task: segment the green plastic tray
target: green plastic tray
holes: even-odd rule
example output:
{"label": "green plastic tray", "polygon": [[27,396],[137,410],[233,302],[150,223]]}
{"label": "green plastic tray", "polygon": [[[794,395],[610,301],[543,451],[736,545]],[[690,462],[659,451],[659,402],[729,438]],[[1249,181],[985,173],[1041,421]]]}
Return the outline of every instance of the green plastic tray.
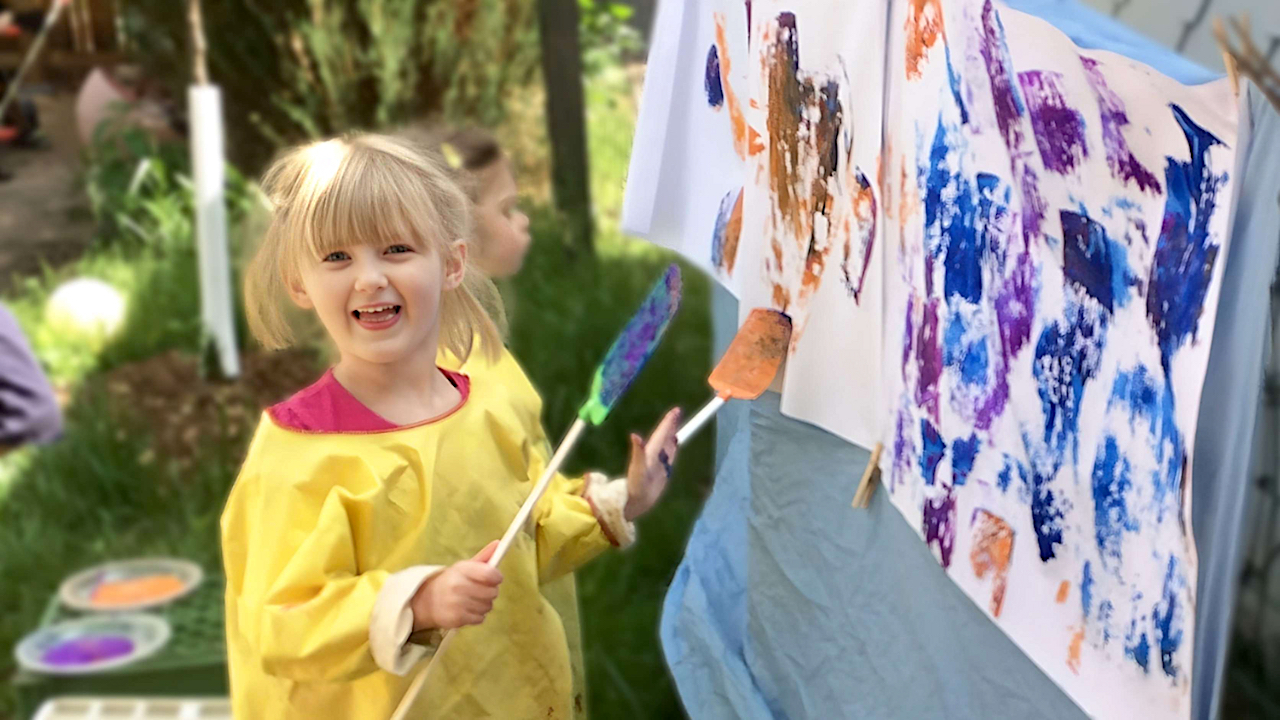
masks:
{"label": "green plastic tray", "polygon": [[[17,694],[19,718],[31,718],[45,700],[52,697],[74,695],[117,696],[157,695],[164,696],[226,696],[228,689],[223,613],[224,583],[220,575],[206,573],[204,581],[196,591],[172,604],[149,612],[165,617],[171,624],[172,634],[168,644],[155,655],[136,663],[111,671],[89,675],[71,676],[50,676],[21,670],[11,679]],[[55,593],[49,602],[40,622],[41,627],[84,615],[63,607]]]}

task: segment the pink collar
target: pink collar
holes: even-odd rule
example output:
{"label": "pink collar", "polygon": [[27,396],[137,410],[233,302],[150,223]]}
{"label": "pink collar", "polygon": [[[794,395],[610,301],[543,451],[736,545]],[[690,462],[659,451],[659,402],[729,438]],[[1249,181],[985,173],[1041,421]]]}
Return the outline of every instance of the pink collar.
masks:
{"label": "pink collar", "polygon": [[362,403],[337,381],[331,368],[318,381],[284,401],[269,408],[268,412],[277,424],[290,430],[313,433],[365,433],[384,432],[433,423],[448,417],[465,405],[470,395],[470,381],[467,376],[444,369],[439,369],[461,393],[461,402],[445,414],[406,426],[399,426],[381,417]]}

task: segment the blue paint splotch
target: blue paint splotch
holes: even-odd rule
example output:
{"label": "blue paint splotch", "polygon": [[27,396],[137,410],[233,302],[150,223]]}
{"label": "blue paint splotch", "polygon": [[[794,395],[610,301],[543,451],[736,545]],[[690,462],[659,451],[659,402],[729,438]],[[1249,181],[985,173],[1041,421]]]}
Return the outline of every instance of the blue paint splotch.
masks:
{"label": "blue paint splotch", "polygon": [[713,265],[731,275],[734,268],[741,233],[743,202],[743,188],[738,188],[727,193],[720,203],[713,231],[711,255]]}
{"label": "blue paint splotch", "polygon": [[920,455],[920,469],[926,485],[935,485],[937,467],[945,455],[946,445],[938,431],[928,419],[921,419],[920,426],[922,441],[922,447]]}
{"label": "blue paint splotch", "polygon": [[1098,372],[1105,338],[1106,320],[1102,314],[1078,303],[1068,302],[1065,320],[1051,322],[1042,332],[1037,343],[1033,371],[1044,414],[1043,441],[1049,454],[1061,461],[1070,450],[1072,461],[1078,457],[1078,427],[1079,405],[1086,385]]}
{"label": "blue paint splotch", "polygon": [[1152,261],[1147,298],[1147,314],[1156,332],[1166,373],[1170,368],[1173,354],[1190,338],[1195,337],[1219,251],[1219,244],[1210,237],[1210,222],[1214,218],[1218,192],[1227,180],[1227,173],[1215,174],[1209,164],[1208,153],[1213,146],[1223,144],[1220,140],[1196,123],[1177,105],[1170,105],[1190,147],[1190,160],[1186,162],[1167,157],[1166,176],[1167,193],[1162,226]]}
{"label": "blue paint splotch", "polygon": [[951,443],[953,480],[955,486],[965,485],[972,470],[981,445],[980,441],[974,434],[967,439],[956,439]]}
{"label": "blue paint splotch", "polygon": [[962,96],[961,78],[954,66],[951,59],[950,45],[944,41],[945,58],[948,74],[949,84],[953,99],[960,113],[962,125],[968,125],[970,121],[969,113]]}
{"label": "blue paint splotch", "polygon": [[943,359],[946,366],[957,370],[962,383],[972,386],[981,386],[986,385],[990,363],[987,348],[987,339],[983,336],[972,338],[967,336],[967,330],[963,317],[957,313],[951,313],[943,341]]}
{"label": "blue paint splotch", "polygon": [[1162,522],[1167,511],[1181,511],[1181,488],[1185,450],[1176,419],[1175,399],[1171,385],[1140,365],[1131,370],[1118,373],[1108,403],[1108,412],[1126,410],[1133,443],[1144,443],[1150,450],[1157,464],[1150,476],[1157,522]]}
{"label": "blue paint splotch", "polygon": [[1125,655],[1141,668],[1145,673],[1149,673],[1150,655],[1150,644],[1146,630],[1138,627],[1136,619],[1131,621],[1125,640]]}
{"label": "blue paint splotch", "polygon": [[1060,214],[1063,236],[1064,264],[1064,278],[1075,285],[1111,312],[1127,303],[1131,278],[1129,273],[1127,247],[1110,239],[1102,225],[1083,214],[1063,210]]}
{"label": "blue paint splotch", "polygon": [[1174,659],[1183,639],[1183,617],[1178,602],[1178,598],[1187,581],[1180,571],[1178,560],[1174,556],[1170,556],[1165,578],[1161,599],[1155,606],[1153,618],[1161,656],[1161,666],[1167,677],[1174,678],[1178,677],[1178,668]]}
{"label": "blue paint splotch", "polygon": [[1090,561],[1085,561],[1083,566],[1082,577],[1080,588],[1083,616],[1086,620],[1089,619],[1092,609],[1092,605],[1094,580]]}
{"label": "blue paint splotch", "polygon": [[1028,71],[1019,73],[1018,78],[1029,112],[1034,135],[1045,169],[1061,175],[1069,174],[1088,157],[1085,122],[1081,113],[1067,104],[1062,88],[1063,74],[1050,71]]}
{"label": "blue paint splotch", "polygon": [[922,517],[922,529],[927,545],[937,548],[941,565],[945,568],[949,568],[955,541],[956,527],[956,504],[953,492],[949,487],[946,494],[939,498],[928,498],[924,501]]}
{"label": "blue paint splotch", "polygon": [[1031,489],[1030,508],[1032,524],[1036,535],[1039,555],[1042,562],[1047,562],[1056,557],[1057,549],[1063,542],[1064,501],[1058,497],[1051,485],[1060,466],[1054,463],[1046,467],[1033,462],[1031,469]]}
{"label": "blue paint splotch", "polygon": [[1126,532],[1135,532],[1139,530],[1137,519],[1130,511],[1128,497],[1132,490],[1131,467],[1128,459],[1124,457],[1118,442],[1114,436],[1107,436],[1092,471],[1092,492],[1094,505],[1095,537],[1103,567],[1118,572],[1122,565],[1122,551],[1123,537]]}
{"label": "blue paint splotch", "polygon": [[1162,187],[1156,176],[1139,162],[1128,146],[1123,130],[1130,122],[1123,100],[1109,88],[1097,60],[1081,57],[1081,62],[1099,105],[1102,134],[1107,161],[1113,177],[1126,183],[1133,182],[1144,192],[1161,193]]}
{"label": "blue paint splotch", "polygon": [[721,76],[721,70],[718,47],[713,43],[707,53],[705,67],[704,88],[709,106],[713,108],[719,108],[723,106],[724,100],[724,93]]}

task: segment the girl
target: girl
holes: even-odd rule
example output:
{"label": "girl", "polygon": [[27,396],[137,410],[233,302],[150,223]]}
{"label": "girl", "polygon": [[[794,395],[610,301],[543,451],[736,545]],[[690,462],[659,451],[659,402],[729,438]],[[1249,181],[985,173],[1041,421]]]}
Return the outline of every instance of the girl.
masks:
{"label": "girl", "polygon": [[[470,128],[435,134],[417,129],[406,130],[401,135],[420,144],[446,167],[471,200],[475,222],[472,247],[475,266],[494,280],[510,279],[519,272],[530,246],[529,219],[518,207],[518,190],[511,162],[494,136],[483,130]],[[443,348],[439,360],[441,367],[462,372],[473,378],[489,378],[508,393],[510,405],[535,443],[531,464],[543,468],[552,451],[541,422],[542,399],[511,353],[503,346],[496,361],[489,356],[474,354],[464,363]],[[568,638],[576,699],[586,696],[579,607],[574,577],[570,574],[542,586],[543,596],[558,610]],[[493,320],[505,331],[506,313],[496,289],[487,286],[481,297]],[[585,702],[575,702],[575,718],[586,718]],[[632,435],[633,453],[643,453],[641,439]],[[624,544],[634,541],[630,534],[619,539]],[[599,482],[603,477],[589,476],[585,482]]]}
{"label": "girl", "polygon": [[475,296],[475,279],[466,273],[469,203],[445,172],[406,141],[375,135],[358,135],[306,145],[287,154],[268,171],[263,186],[273,206],[271,222],[246,278],[246,306],[254,333],[269,348],[288,346],[292,336],[275,299],[281,294],[316,315],[337,347],[339,360],[318,382],[265,413],[222,516],[222,548],[227,581],[226,620],[232,699],[236,718],[375,718],[388,716],[408,688],[410,669],[432,653],[444,630],[477,624],[459,635],[415,707],[419,717],[570,718],[575,699],[568,643],[560,617],[539,588],[571,572],[619,539],[632,537],[631,521],[655,503],[668,479],[660,454],[674,455],[678,411],[672,410],[631,460],[627,478],[611,482],[557,478],[498,571],[484,564],[542,468],[527,429],[497,382],[440,369],[435,362],[440,346],[465,361],[474,350],[497,361],[501,341]]}

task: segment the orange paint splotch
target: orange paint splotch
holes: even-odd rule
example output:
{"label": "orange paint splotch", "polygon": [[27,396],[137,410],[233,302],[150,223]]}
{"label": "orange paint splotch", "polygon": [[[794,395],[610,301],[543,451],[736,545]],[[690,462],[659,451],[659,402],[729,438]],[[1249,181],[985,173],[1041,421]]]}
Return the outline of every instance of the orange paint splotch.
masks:
{"label": "orange paint splotch", "polygon": [[783,312],[787,311],[790,304],[790,293],[785,287],[775,282],[772,287],[772,299],[775,308]]}
{"label": "orange paint splotch", "polygon": [[735,150],[741,159],[747,159],[748,140],[747,123],[740,103],[732,87],[731,74],[731,66],[724,14],[719,12],[712,14],[715,25],[715,43],[719,54],[721,79],[726,107],[728,108],[734,139]]}
{"label": "orange paint splotch", "polygon": [[911,80],[916,80],[922,77],[921,65],[931,47],[935,45],[940,38],[945,42],[945,31],[940,0],[910,0],[904,29],[906,33],[906,77]]}
{"label": "orange paint splotch", "polygon": [[1065,603],[1069,596],[1070,586],[1069,581],[1065,580],[1061,582],[1056,595],[1056,602],[1059,604]]}
{"label": "orange paint splotch", "polygon": [[970,554],[970,560],[975,574],[979,579],[992,578],[992,594],[989,607],[993,617],[999,617],[1007,586],[1007,579],[1014,538],[1014,532],[1007,522],[1001,518],[985,510],[977,510],[974,516],[973,544]]}
{"label": "orange paint splotch", "polygon": [[1082,626],[1077,629],[1070,642],[1068,648],[1067,664],[1070,670],[1075,674],[1079,675],[1081,649],[1085,633],[1084,627]]}

